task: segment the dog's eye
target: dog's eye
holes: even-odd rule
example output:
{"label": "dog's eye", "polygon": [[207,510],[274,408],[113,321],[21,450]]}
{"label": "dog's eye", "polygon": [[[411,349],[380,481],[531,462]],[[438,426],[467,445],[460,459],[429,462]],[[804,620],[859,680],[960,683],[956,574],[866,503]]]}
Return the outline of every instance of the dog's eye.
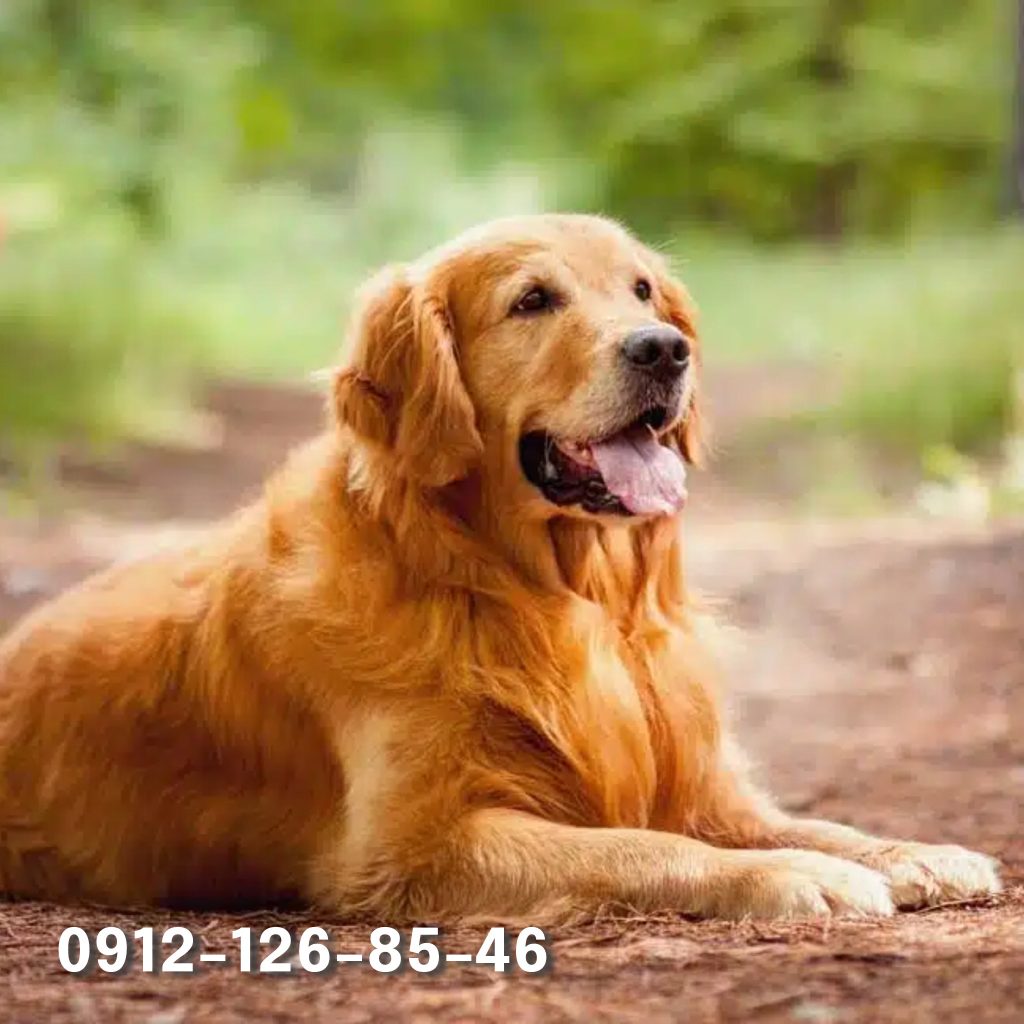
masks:
{"label": "dog's eye", "polygon": [[652,291],[650,283],[645,279],[642,278],[637,280],[634,286],[634,292],[638,299],[645,302],[651,298]]}
{"label": "dog's eye", "polygon": [[513,313],[533,313],[552,309],[555,305],[555,296],[546,289],[540,286],[534,286],[529,290],[517,301],[512,310]]}

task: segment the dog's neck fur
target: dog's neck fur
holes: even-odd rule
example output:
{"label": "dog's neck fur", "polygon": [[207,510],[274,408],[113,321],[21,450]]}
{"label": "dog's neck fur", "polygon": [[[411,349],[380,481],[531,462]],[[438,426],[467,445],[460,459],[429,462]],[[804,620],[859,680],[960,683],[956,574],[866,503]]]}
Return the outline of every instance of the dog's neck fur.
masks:
{"label": "dog's neck fur", "polygon": [[[479,615],[491,616],[491,630],[508,630],[502,644],[471,647],[488,682],[488,702],[506,708],[545,737],[577,771],[582,798],[599,823],[641,826],[700,813],[700,804],[691,798],[716,755],[719,725],[714,695],[700,680],[709,678],[684,584],[678,521],[671,518],[623,524],[565,518],[531,518],[509,504],[488,500],[486,481],[469,480],[443,492],[427,490],[388,470],[387,455],[357,443],[341,446],[321,485],[335,514],[357,519],[341,532],[365,539],[366,550],[388,549],[382,571],[391,572],[398,598],[424,614],[424,633],[440,663],[470,634]],[[398,680],[405,670],[400,660],[380,669]],[[449,683],[462,688],[478,676],[457,673]],[[592,737],[599,731],[611,738],[595,754]],[[683,748],[677,740],[684,734],[701,736],[700,742]],[[331,535],[329,523],[316,532]],[[557,662],[559,651],[572,656]]]}
{"label": "dog's neck fur", "polygon": [[682,568],[680,524],[676,516],[638,522],[590,519],[560,515],[552,518],[532,518],[506,503],[504,493],[491,493],[484,483],[467,525],[491,547],[502,551],[512,570],[532,584],[555,594],[569,592],[601,606],[617,621],[635,627],[652,614],[677,620],[684,618],[687,601]]}
{"label": "dog's neck fur", "polygon": [[686,599],[680,560],[679,523],[674,519],[657,520],[634,525],[602,523],[563,518],[551,521],[546,525],[563,583],[575,593],[604,606],[618,618],[633,617],[651,604],[664,611],[684,608]]}
{"label": "dog's neck fur", "polygon": [[[427,491],[388,474],[359,473],[360,460],[374,455],[358,448],[349,456],[349,488],[399,549],[399,563],[408,568],[407,586],[424,591],[447,586],[486,590],[530,588],[554,595],[573,595],[598,604],[629,632],[657,623],[681,625],[688,617],[688,601],[682,565],[680,523],[675,516],[631,524],[565,517],[531,518],[508,506],[478,478],[461,481],[442,491]],[[424,522],[432,527],[427,541],[423,532]]]}

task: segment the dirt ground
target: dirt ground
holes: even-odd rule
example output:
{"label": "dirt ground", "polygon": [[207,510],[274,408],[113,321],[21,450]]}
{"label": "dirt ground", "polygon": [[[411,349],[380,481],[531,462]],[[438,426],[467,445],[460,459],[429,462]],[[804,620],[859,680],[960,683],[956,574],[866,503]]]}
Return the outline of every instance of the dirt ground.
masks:
{"label": "dirt ground", "polygon": [[[105,1022],[453,1020],[592,1021],[1024,1021],[1024,523],[969,528],[909,520],[832,523],[799,521],[744,493],[722,475],[694,482],[688,545],[692,577],[737,627],[725,645],[740,732],[774,791],[791,808],[896,836],[963,843],[997,856],[1004,863],[1007,892],[998,898],[873,921],[775,924],[698,923],[677,917],[611,918],[550,936],[551,968],[536,976],[452,964],[436,975],[375,975],[367,965],[345,965],[324,975],[247,976],[228,966],[199,966],[195,975],[65,975],[56,958],[62,928],[185,924],[203,936],[206,951],[233,951],[233,928],[326,926],[339,950],[364,949],[371,924],[298,914],[192,915],[19,904],[0,906],[0,1020]],[[75,508],[38,523],[0,519],[0,630],[35,603],[97,566],[138,553],[225,510],[252,490],[290,441],[316,428],[317,403],[300,392],[232,385],[211,395],[215,444],[191,451],[138,446],[103,459],[66,454],[60,475],[77,493]],[[447,952],[476,949],[483,933],[461,928],[442,937]]]}

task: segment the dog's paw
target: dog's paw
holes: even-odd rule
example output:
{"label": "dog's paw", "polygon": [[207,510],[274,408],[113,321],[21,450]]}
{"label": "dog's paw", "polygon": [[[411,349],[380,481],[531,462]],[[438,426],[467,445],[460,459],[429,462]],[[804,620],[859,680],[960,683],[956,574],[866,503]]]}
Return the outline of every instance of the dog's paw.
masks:
{"label": "dog's paw", "polygon": [[934,845],[908,842],[888,845],[865,859],[866,863],[889,878],[894,901],[899,908],[912,909],[953,901],[976,898],[1000,892],[1001,886],[997,864],[991,857],[954,845]]}
{"label": "dog's paw", "polygon": [[749,851],[739,854],[714,908],[714,915],[736,919],[748,917],[760,919],[841,916],[888,916],[895,912],[888,881],[882,874],[854,862],[811,851],[783,849],[768,851]]}

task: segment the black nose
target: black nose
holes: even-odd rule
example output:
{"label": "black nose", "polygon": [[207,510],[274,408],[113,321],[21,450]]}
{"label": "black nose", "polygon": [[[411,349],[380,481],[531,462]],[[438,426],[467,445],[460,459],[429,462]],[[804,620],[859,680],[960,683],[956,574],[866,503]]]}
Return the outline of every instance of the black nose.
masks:
{"label": "black nose", "polygon": [[688,363],[690,354],[690,347],[683,333],[670,324],[659,324],[632,331],[623,342],[623,352],[626,358],[636,369],[663,381],[670,381],[680,378]]}

